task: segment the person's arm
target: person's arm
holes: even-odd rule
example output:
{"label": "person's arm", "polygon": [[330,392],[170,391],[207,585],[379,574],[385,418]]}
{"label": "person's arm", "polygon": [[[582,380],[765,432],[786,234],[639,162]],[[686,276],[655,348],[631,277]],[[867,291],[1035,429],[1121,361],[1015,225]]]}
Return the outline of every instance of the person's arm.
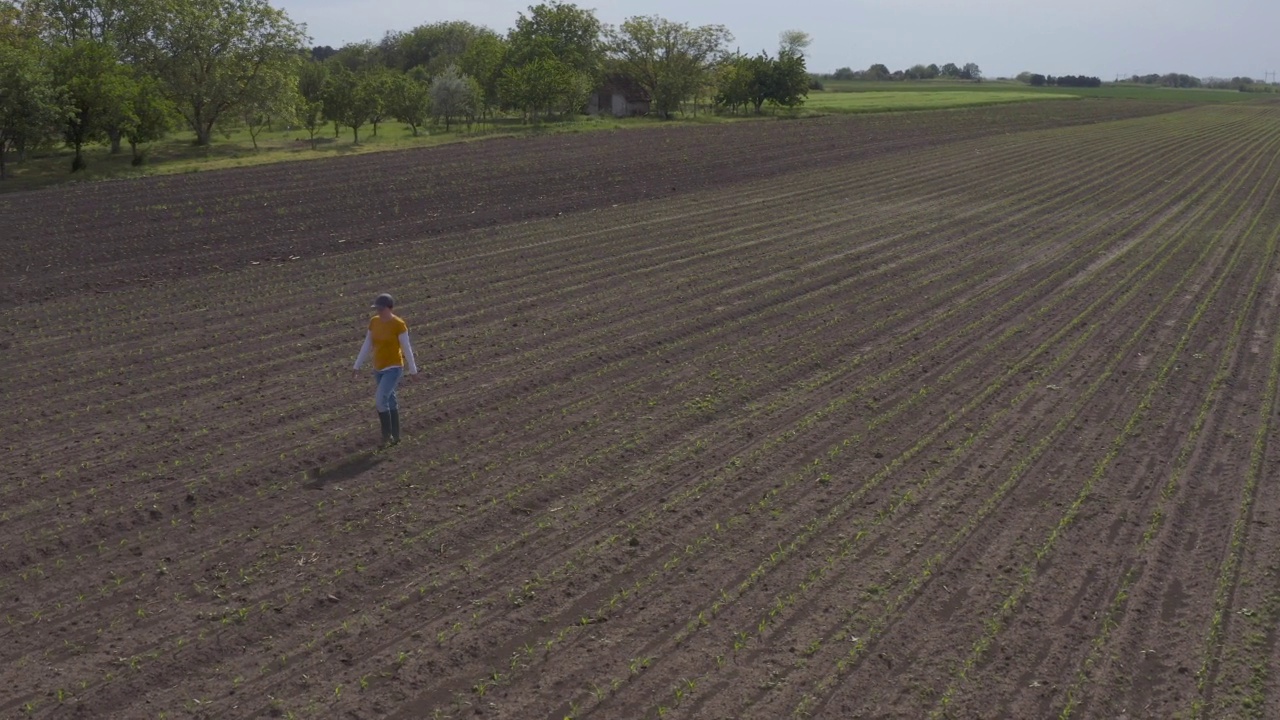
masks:
{"label": "person's arm", "polygon": [[367,360],[372,348],[372,338],[371,331],[367,331],[365,339],[354,365],[354,370],[359,370]]}
{"label": "person's arm", "polygon": [[417,374],[418,370],[413,353],[407,329],[399,335],[399,341],[405,360],[406,367],[405,369],[408,374]]}

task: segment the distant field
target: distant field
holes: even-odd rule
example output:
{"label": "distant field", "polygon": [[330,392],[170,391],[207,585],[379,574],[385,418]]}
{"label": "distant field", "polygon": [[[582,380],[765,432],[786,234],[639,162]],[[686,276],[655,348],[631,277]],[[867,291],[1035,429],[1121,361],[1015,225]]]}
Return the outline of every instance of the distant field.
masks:
{"label": "distant field", "polygon": [[1064,93],[1015,92],[1011,91],[942,90],[916,91],[833,91],[811,92],[804,106],[807,110],[837,112],[879,112],[899,110],[924,110],[1045,100],[1075,100],[1078,96]]}
{"label": "distant field", "polygon": [[[1079,97],[1090,97],[1145,100],[1167,102],[1224,103],[1247,101],[1269,96],[1230,90],[1185,89],[1126,84],[1107,84],[1099,88],[1070,88],[1048,87],[1038,88],[1011,81],[996,81],[979,83],[954,81],[916,81],[894,82],[823,80],[825,91],[829,93],[919,93],[956,92],[986,94],[999,93],[1069,95]],[[811,94],[808,106],[813,107],[812,99],[816,96]]]}

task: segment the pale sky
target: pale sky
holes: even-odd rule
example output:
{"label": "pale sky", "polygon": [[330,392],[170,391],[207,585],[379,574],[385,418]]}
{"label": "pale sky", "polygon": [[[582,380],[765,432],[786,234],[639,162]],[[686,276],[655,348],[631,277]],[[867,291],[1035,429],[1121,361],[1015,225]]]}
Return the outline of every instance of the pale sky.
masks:
{"label": "pale sky", "polygon": [[[1276,0],[1075,0],[1071,2],[1036,0],[789,0],[768,3],[745,0],[584,0],[577,5],[595,10],[600,21],[614,25],[633,15],[655,15],[692,25],[723,24],[735,35],[735,46],[746,52],[775,51],[780,30],[801,29],[812,35],[808,66],[813,72],[830,72],[845,65],[859,70],[879,61],[895,71],[917,63],[976,62],[988,77],[1011,76],[1023,70],[1053,75],[1082,74],[1112,80],[1118,75],[1179,72],[1202,77],[1248,76],[1262,79],[1265,72],[1280,71],[1280,3]],[[271,0],[295,21],[306,24],[314,45],[340,46],[348,42],[379,39],[388,30],[405,31],[422,24],[447,20],[464,20],[505,33],[534,0],[379,0],[362,4],[349,0]]]}

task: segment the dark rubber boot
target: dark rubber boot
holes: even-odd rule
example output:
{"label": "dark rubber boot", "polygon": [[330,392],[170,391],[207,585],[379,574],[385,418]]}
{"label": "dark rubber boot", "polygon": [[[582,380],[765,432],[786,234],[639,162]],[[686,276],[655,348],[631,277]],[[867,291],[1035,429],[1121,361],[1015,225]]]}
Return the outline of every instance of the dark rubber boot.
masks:
{"label": "dark rubber boot", "polygon": [[388,412],[378,412],[379,416],[382,436],[382,445],[386,445],[391,442],[392,434],[392,413]]}
{"label": "dark rubber boot", "polygon": [[398,410],[392,410],[389,412],[390,422],[390,442],[393,444],[397,444],[401,441],[400,428],[400,420]]}

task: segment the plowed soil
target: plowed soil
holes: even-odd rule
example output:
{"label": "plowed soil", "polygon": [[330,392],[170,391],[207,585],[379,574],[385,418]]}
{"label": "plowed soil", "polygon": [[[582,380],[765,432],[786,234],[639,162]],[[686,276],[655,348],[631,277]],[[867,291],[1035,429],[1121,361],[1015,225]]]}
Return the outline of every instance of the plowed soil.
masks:
{"label": "plowed soil", "polygon": [[[1280,105],[1176,107],[1079,101],[957,111],[533,138],[257,169],[79,186],[3,197],[0,425],[0,717],[271,718],[1279,717],[1276,630],[1280,612]],[[395,292],[423,372],[401,387],[406,441],[378,452],[371,379],[350,372],[374,293]]]}

